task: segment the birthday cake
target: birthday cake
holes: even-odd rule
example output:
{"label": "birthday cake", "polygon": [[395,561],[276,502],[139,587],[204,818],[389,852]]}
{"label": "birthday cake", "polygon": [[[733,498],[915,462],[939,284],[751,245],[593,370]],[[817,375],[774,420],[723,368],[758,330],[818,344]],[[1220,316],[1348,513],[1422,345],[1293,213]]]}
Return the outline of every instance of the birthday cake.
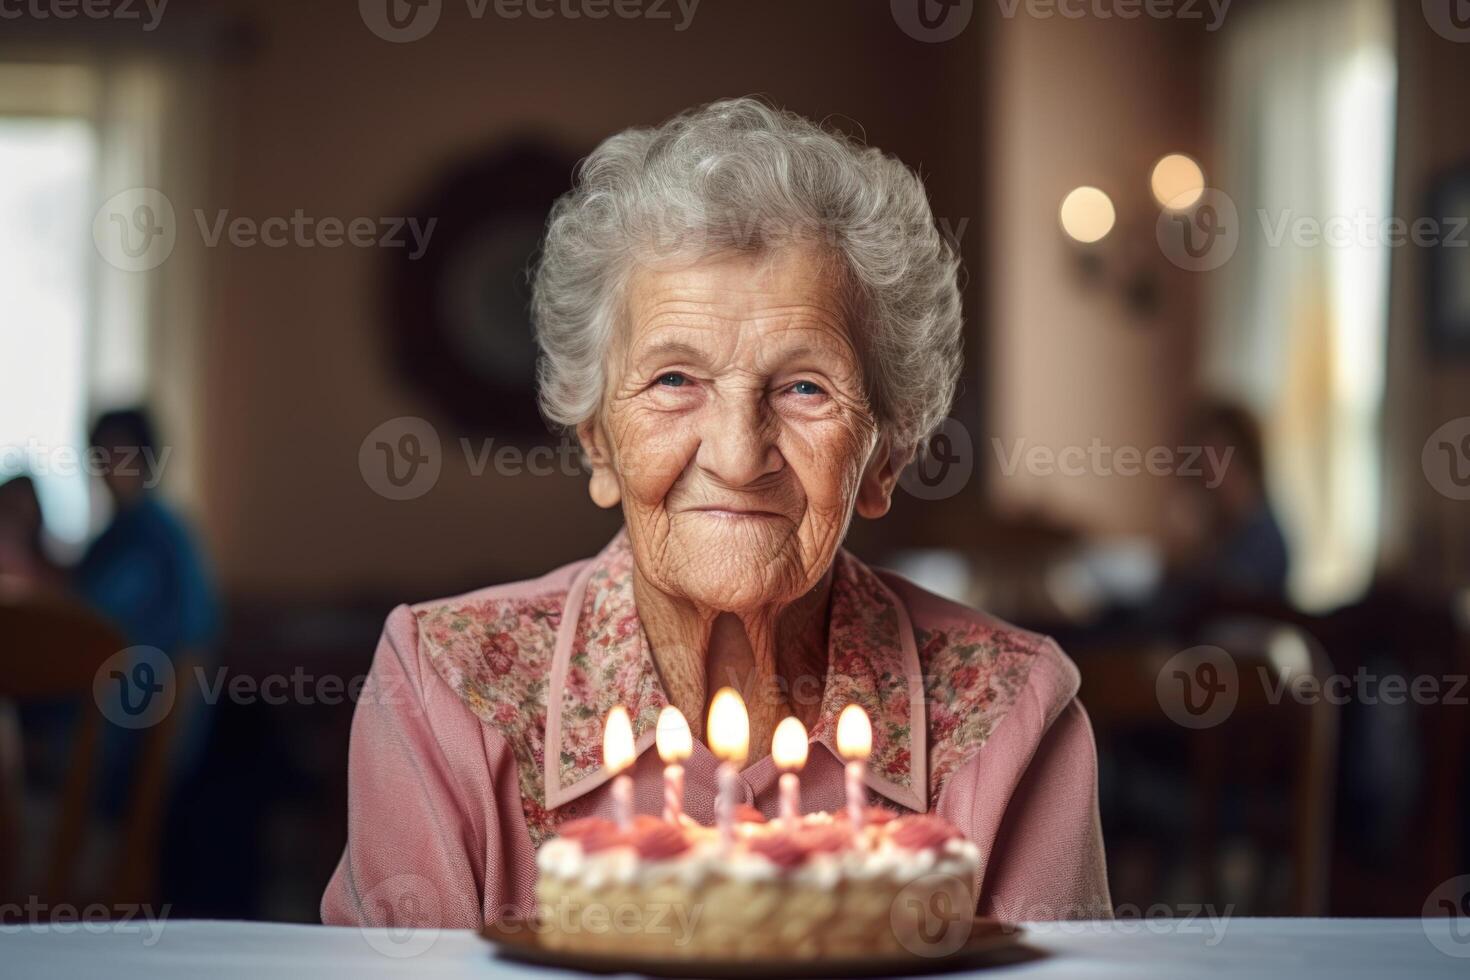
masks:
{"label": "birthday cake", "polygon": [[541,942],[548,948],[569,952],[686,959],[829,958],[923,954],[933,938],[936,917],[971,916],[976,905],[972,891],[979,864],[979,850],[947,822],[930,815],[895,816],[886,810],[868,808],[856,833],[848,814],[817,813],[766,822],[753,808],[740,807],[730,836],[682,817],[673,821],[640,814],[622,825],[593,816],[568,822],[538,851]]}

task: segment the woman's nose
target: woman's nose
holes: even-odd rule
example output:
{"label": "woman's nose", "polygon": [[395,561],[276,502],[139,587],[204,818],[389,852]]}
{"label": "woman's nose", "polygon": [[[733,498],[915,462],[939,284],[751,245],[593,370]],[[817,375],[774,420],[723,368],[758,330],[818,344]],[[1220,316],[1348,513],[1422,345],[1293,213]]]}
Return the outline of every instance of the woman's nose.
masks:
{"label": "woman's nose", "polygon": [[738,405],[727,402],[709,406],[702,428],[700,445],[696,457],[696,463],[717,480],[729,487],[744,487],[781,468],[782,459],[775,443],[774,427],[759,403],[754,404],[742,399]]}

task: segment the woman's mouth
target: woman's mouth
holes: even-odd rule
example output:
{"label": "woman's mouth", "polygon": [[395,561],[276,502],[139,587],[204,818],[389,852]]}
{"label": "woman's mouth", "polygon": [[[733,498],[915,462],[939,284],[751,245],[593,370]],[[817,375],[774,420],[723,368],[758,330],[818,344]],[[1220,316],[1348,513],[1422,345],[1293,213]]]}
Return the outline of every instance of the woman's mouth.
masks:
{"label": "woman's mouth", "polygon": [[691,508],[691,512],[722,520],[781,520],[784,516],[773,511],[733,507],[710,506]]}

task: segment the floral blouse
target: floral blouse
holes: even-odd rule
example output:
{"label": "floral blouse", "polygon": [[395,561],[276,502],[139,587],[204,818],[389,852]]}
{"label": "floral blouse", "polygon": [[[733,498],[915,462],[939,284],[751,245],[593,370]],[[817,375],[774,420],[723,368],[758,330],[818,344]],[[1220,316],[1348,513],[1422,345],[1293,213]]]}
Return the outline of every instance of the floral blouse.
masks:
{"label": "floral blouse", "polygon": [[[566,819],[613,813],[601,752],[601,723],[612,706],[624,704],[632,719],[638,759],[630,770],[639,812],[662,812],[662,764],[653,748],[656,717],[667,703],[633,597],[633,552],[623,531],[598,555],[535,579],[396,610],[390,615],[354,718],[349,758],[348,845],[321,902],[327,924],[469,926],[534,911],[535,851]],[[843,765],[835,750],[835,719],[846,703],[860,703],[873,721],[873,748],[866,777],[870,803],[902,812],[935,812],[961,829],[980,849],[979,912],[1017,921],[1108,915],[1109,903],[1097,806],[1096,761],[1090,726],[1077,699],[1078,673],[1055,643],[924,591],[895,574],[871,569],[843,550],[835,561],[828,625],[829,660],[801,787],[803,810],[838,810],[844,801]],[[685,811],[703,823],[713,823],[717,760],[698,740],[685,768]],[[772,817],[778,807],[777,771],[768,756],[743,770],[739,787],[745,802]]]}

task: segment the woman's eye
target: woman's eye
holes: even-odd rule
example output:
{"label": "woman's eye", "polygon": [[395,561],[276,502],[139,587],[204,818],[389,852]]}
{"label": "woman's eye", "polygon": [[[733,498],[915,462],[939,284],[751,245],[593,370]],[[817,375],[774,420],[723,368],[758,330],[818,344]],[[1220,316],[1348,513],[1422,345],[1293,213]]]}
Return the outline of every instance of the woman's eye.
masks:
{"label": "woman's eye", "polygon": [[686,384],[687,378],[682,374],[675,372],[670,372],[659,376],[656,383],[661,386],[672,387],[680,387]]}
{"label": "woman's eye", "polygon": [[824,390],[814,382],[806,380],[802,380],[793,384],[790,390],[795,394],[808,396],[825,394]]}

